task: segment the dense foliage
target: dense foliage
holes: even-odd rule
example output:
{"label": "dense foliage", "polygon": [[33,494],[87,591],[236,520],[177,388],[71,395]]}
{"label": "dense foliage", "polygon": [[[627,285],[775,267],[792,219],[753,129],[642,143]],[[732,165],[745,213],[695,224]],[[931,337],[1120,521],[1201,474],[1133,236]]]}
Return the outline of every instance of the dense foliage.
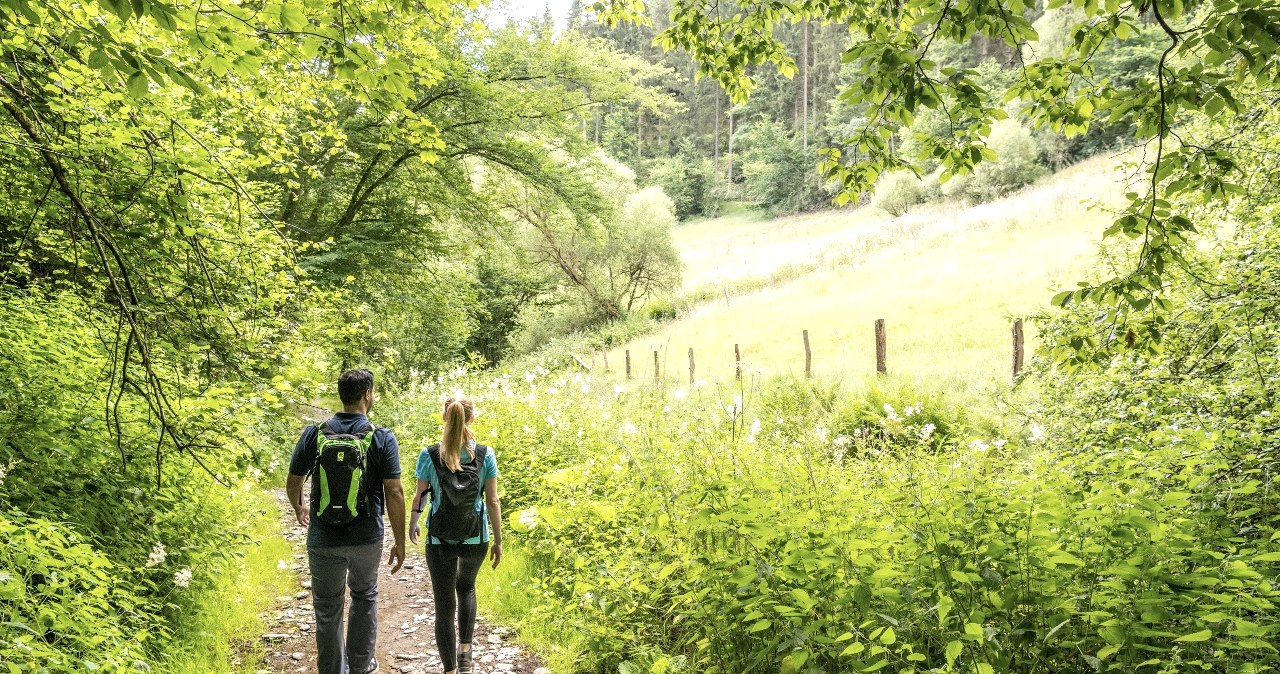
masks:
{"label": "dense foliage", "polygon": [[[320,398],[341,368],[359,363],[377,367],[382,382],[451,366],[462,359],[497,361],[536,306],[576,304],[602,286],[610,290],[615,314],[679,281],[679,265],[670,244],[673,204],[658,191],[599,185],[584,167],[611,163],[581,136],[574,111],[616,102],[664,109],[670,98],[647,84],[651,66],[580,36],[556,37],[515,25],[493,32],[473,15],[474,3],[289,0],[217,4],[162,0],[0,1],[0,369],[0,418],[10,429],[0,447],[0,527],[12,544],[0,558],[0,659],[7,667],[59,672],[155,667],[163,671],[226,669],[225,636],[207,617],[245,572],[250,534],[269,511],[252,483],[277,464],[303,406]],[[535,221],[521,214],[532,204],[555,210],[567,254],[591,259],[591,286],[538,264]]]}
{"label": "dense foliage", "polygon": [[[1179,321],[1169,326],[1162,353],[1116,355],[1096,369],[1036,371],[997,418],[934,395],[888,384],[859,392],[802,380],[779,380],[735,390],[662,388],[532,368],[500,375],[457,375],[414,384],[390,410],[411,436],[431,438],[438,432],[432,413],[441,394],[461,389],[477,397],[483,441],[498,448],[512,540],[520,544],[528,572],[503,591],[531,596],[525,627],[542,631],[555,624],[580,648],[578,668],[595,672],[1080,672],[1262,672],[1279,665],[1280,527],[1274,409],[1280,363],[1275,347],[1280,237],[1263,228],[1204,256],[1200,278],[1184,277],[1172,295]],[[1094,310],[1054,317],[1050,334],[1070,335],[1079,325],[1096,325]]]}

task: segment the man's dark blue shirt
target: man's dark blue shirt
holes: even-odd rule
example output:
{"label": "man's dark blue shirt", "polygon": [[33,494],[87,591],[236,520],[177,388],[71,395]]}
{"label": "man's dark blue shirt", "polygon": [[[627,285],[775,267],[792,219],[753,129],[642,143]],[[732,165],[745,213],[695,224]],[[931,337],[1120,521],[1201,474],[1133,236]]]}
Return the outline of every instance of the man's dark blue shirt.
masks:
{"label": "man's dark blue shirt", "polygon": [[[317,548],[366,545],[382,542],[384,533],[382,514],[384,505],[383,480],[401,478],[401,467],[398,442],[394,434],[388,429],[378,427],[371,441],[364,480],[364,488],[367,492],[370,508],[345,525],[330,525],[317,522],[313,511],[308,531],[307,546]],[[289,468],[291,475],[312,476],[316,465],[318,428],[313,425],[304,430],[293,451]],[[333,432],[354,434],[365,428],[369,422],[365,414],[338,412],[328,423]],[[309,507],[316,502],[318,489],[316,481],[312,479]]]}

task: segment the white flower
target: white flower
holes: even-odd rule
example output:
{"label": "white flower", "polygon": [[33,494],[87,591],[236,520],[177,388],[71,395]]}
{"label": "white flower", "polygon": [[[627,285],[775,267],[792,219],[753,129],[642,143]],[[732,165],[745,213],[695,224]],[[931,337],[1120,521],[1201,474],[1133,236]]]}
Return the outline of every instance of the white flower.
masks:
{"label": "white flower", "polygon": [[929,441],[936,429],[935,425],[931,423],[927,423],[920,429],[919,434],[920,439],[925,442]]}
{"label": "white flower", "polygon": [[1001,438],[995,440],[992,444],[996,449],[1000,449],[1004,447],[1007,443],[1006,439]]}
{"label": "white flower", "polygon": [[620,384],[615,384],[613,387],[613,392],[617,395],[621,395],[625,391],[625,387]]}
{"label": "white flower", "polygon": [[985,451],[989,448],[989,444],[979,439],[974,439],[970,444],[973,449],[979,451]]}
{"label": "white flower", "polygon": [[524,372],[524,378],[526,382],[533,382],[536,376],[533,372]]}
{"label": "white flower", "polygon": [[900,418],[898,414],[894,408],[891,404],[886,402],[883,406],[886,416],[889,420],[897,420]]}
{"label": "white flower", "polygon": [[638,432],[638,430],[634,423],[630,420],[626,420],[622,428],[622,432],[629,434],[634,434]]}
{"label": "white flower", "polygon": [[828,429],[822,426],[820,426],[815,429],[815,435],[819,443],[825,443],[829,434]]}
{"label": "white flower", "polygon": [[153,547],[151,551],[146,565],[148,568],[158,566],[164,562],[167,556],[164,544],[158,541]]}
{"label": "white flower", "polygon": [[843,459],[847,451],[843,448],[839,448],[833,453],[833,457],[836,464],[838,466],[842,465]]}
{"label": "white flower", "polygon": [[848,446],[852,443],[852,438],[846,435],[841,435],[836,437],[833,441],[834,446],[838,448],[844,448]]}
{"label": "white flower", "polygon": [[288,563],[283,559],[279,559],[276,566],[277,570],[282,572],[288,569]]}
{"label": "white flower", "polygon": [[527,424],[525,424],[522,429],[525,434],[531,435],[535,433],[535,428]]}
{"label": "white flower", "polygon": [[580,391],[584,394],[590,393],[590,387],[589,383],[584,381],[580,387]]}
{"label": "white flower", "polygon": [[175,573],[174,578],[175,585],[180,588],[187,588],[189,585],[193,575],[190,568],[185,568]]}
{"label": "white flower", "polygon": [[1030,431],[1031,431],[1029,438],[1030,442],[1039,442],[1044,436],[1045,431],[1044,427],[1039,424],[1032,424]]}

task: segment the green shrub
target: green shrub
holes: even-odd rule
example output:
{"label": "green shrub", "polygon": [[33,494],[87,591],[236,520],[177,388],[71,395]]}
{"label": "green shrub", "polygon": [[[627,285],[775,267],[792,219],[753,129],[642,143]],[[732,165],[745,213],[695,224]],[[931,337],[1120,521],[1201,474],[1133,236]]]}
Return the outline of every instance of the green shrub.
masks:
{"label": "green shrub", "polygon": [[700,157],[693,151],[681,152],[674,156],[654,160],[649,164],[645,184],[660,186],[668,197],[672,199],[678,219],[683,220],[697,216],[712,217],[718,213],[721,194],[716,188],[717,182],[711,161]]}
{"label": "green shrub", "polygon": [[58,673],[148,671],[147,653],[153,640],[162,640],[169,634],[154,612],[158,607],[145,601],[143,589],[126,580],[129,574],[67,527],[39,518],[29,518],[18,513],[0,514],[0,537],[5,543],[0,548],[0,616],[0,662],[17,669],[6,670]]}
{"label": "green shrub", "polygon": [[908,211],[910,207],[923,202],[925,198],[920,179],[910,172],[904,170],[887,173],[877,182],[870,204],[896,217],[903,215]]}
{"label": "green shrub", "polygon": [[813,207],[826,202],[827,198],[821,187],[816,169],[817,159],[814,149],[805,150],[793,132],[787,130],[780,122],[762,121],[751,125],[741,132],[742,161],[741,167],[745,180],[745,194],[759,206],[776,213],[790,213]]}

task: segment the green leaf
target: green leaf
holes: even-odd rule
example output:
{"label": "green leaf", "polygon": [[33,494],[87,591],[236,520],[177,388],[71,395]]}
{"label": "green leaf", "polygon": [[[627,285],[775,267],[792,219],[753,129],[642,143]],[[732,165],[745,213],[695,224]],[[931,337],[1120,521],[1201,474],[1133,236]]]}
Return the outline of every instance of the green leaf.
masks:
{"label": "green leaf", "polygon": [[974,623],[966,623],[964,626],[965,637],[971,640],[982,641],[984,637],[984,632],[981,625]]}
{"label": "green leaf", "polygon": [[140,99],[146,96],[149,91],[149,80],[146,74],[141,70],[137,70],[128,77],[127,84],[127,89],[130,96],[136,99]]}
{"label": "green leaf", "polygon": [[86,63],[92,68],[96,70],[100,70],[108,64],[109,60],[107,54],[99,48],[90,53]]}
{"label": "green leaf", "polygon": [[1213,635],[1212,630],[1206,629],[1201,631],[1179,637],[1173,640],[1179,642],[1201,642],[1208,641]]}
{"label": "green leaf", "polygon": [[307,18],[302,8],[292,4],[282,4],[280,11],[280,18],[281,24],[286,30],[293,31],[300,31],[305,28],[308,24]]}
{"label": "green leaf", "polygon": [[945,654],[947,665],[951,667],[954,663],[961,654],[963,650],[963,643],[959,640],[953,640],[948,643],[945,649]]}

